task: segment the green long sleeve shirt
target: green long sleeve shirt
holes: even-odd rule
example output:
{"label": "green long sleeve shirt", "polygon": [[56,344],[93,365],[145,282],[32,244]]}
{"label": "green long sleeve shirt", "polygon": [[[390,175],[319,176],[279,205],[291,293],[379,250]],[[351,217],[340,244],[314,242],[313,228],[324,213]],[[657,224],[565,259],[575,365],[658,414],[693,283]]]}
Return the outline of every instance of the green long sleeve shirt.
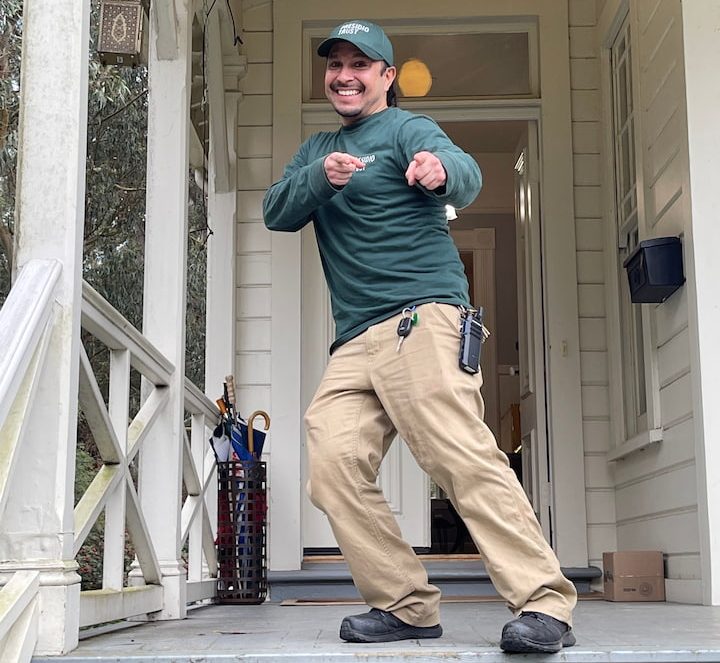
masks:
{"label": "green long sleeve shirt", "polygon": [[[269,230],[298,231],[312,220],[331,300],[336,327],[336,337],[330,352],[376,323],[395,315],[405,307],[433,301],[461,305],[469,305],[467,280],[456,248],[448,230],[445,205],[461,208],[470,204],[479,193],[482,181],[480,170],[473,158],[454,145],[432,119],[396,108],[389,108],[332,132],[321,132],[310,137],[299,149],[279,180],[267,190],[263,203],[264,219]],[[404,174],[414,155],[421,151],[430,151],[440,159],[448,176],[445,186],[430,192],[418,184],[409,187]],[[323,168],[324,159],[330,152],[343,152],[358,157],[366,166],[356,172],[344,187],[336,188],[328,181]]]}

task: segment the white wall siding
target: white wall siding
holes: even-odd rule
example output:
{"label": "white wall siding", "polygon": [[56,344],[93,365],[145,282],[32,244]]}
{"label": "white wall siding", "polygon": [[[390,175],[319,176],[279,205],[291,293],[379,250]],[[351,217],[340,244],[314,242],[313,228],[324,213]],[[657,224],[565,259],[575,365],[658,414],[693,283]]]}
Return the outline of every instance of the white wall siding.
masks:
{"label": "white wall siding", "polygon": [[601,125],[600,66],[595,37],[596,9],[594,0],[569,0],[569,26],[571,49],[571,88],[574,177],[574,205],[576,225],[576,247],[581,363],[581,385],[587,515],[588,556],[590,565],[601,565],[602,553],[616,548],[614,483],[606,461],[610,436],[610,415],[607,355],[604,237],[601,181]]}
{"label": "white wall siding", "polygon": [[[262,220],[262,198],[271,180],[272,133],[272,3],[266,1],[243,3],[242,24],[243,52],[247,59],[247,72],[241,81],[242,98],[239,105],[237,135],[237,172],[238,206],[236,293],[237,325],[235,372],[240,413],[246,416],[256,409],[265,409],[272,415],[270,399],[271,263],[271,237]],[[266,446],[267,453],[271,449],[272,435]]]}
{"label": "white wall siding", "polygon": [[[663,441],[643,451],[633,453],[614,463],[611,471],[614,477],[618,549],[656,549],[665,552],[667,597],[669,601],[701,602],[699,544],[690,345],[688,326],[688,299],[683,288],[662,305],[648,305],[650,352],[656,383],[649,386],[648,399],[656,398],[659,422],[663,432]],[[630,17],[634,52],[639,166],[638,171],[640,227],[641,239],[682,234],[689,227],[687,179],[687,139],[685,118],[681,15],[679,0],[630,0]],[[604,29],[613,21],[609,13],[619,11],[621,3],[616,0],[606,0],[601,22]],[[615,223],[608,215],[607,223]],[[604,159],[613,159],[610,153]]]}
{"label": "white wall siding", "polygon": [[[634,505],[637,521],[627,532],[619,528],[618,535],[619,543],[643,535],[643,524],[647,529],[645,534],[657,548],[666,552],[667,597],[670,601],[701,602],[698,525],[697,520],[697,484],[693,442],[694,436],[688,321],[687,295],[683,288],[667,302],[652,308],[651,317],[655,330],[657,368],[660,391],[660,412],[664,438],[659,449],[652,451],[657,457],[656,466],[651,470],[639,457],[626,460],[628,481],[637,481],[629,496]],[[687,133],[685,121],[681,7],[677,0],[663,0],[663,2],[637,2],[640,77],[639,86],[642,113],[641,126],[646,232],[647,237],[681,235],[689,224],[686,181],[687,161]],[[629,478],[635,468],[635,478]]]}

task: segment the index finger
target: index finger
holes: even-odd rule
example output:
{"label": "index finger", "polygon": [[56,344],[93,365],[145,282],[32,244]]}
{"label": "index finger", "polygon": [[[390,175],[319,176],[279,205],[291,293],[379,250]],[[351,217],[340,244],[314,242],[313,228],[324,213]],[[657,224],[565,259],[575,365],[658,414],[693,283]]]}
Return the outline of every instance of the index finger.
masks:
{"label": "index finger", "polygon": [[345,163],[354,165],[356,167],[361,169],[365,167],[365,163],[358,158],[349,154],[344,155],[346,158]]}

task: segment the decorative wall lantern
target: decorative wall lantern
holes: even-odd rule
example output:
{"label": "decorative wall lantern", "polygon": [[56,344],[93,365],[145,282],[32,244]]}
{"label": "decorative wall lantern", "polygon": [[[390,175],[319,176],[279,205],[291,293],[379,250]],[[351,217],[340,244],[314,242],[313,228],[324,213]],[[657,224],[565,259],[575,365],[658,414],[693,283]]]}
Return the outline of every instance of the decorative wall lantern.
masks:
{"label": "decorative wall lantern", "polygon": [[149,0],[101,0],[99,25],[98,52],[102,63],[108,65],[133,66],[146,61],[147,47],[147,16],[149,12]]}
{"label": "decorative wall lantern", "polygon": [[682,253],[682,245],[679,237],[661,237],[657,238],[641,241],[632,253],[623,263],[627,272],[632,303],[662,303],[685,282]]}

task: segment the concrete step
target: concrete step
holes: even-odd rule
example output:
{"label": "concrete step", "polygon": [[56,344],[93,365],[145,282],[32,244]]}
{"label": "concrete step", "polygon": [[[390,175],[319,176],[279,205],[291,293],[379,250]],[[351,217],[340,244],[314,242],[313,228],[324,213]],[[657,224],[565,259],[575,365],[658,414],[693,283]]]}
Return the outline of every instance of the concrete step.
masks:
{"label": "concrete step", "polygon": [[[303,568],[298,571],[271,571],[268,575],[270,601],[275,602],[291,601],[359,600],[360,597],[353,583],[347,564],[343,561],[314,561],[310,558],[303,563]],[[427,570],[430,582],[440,588],[445,598],[476,597],[498,597],[484,564],[480,559],[431,559],[425,560],[421,559]],[[584,567],[580,568],[563,568],[564,574],[575,584],[580,594],[588,594],[591,590],[590,585],[592,581],[601,577],[601,570],[596,567]]]}

